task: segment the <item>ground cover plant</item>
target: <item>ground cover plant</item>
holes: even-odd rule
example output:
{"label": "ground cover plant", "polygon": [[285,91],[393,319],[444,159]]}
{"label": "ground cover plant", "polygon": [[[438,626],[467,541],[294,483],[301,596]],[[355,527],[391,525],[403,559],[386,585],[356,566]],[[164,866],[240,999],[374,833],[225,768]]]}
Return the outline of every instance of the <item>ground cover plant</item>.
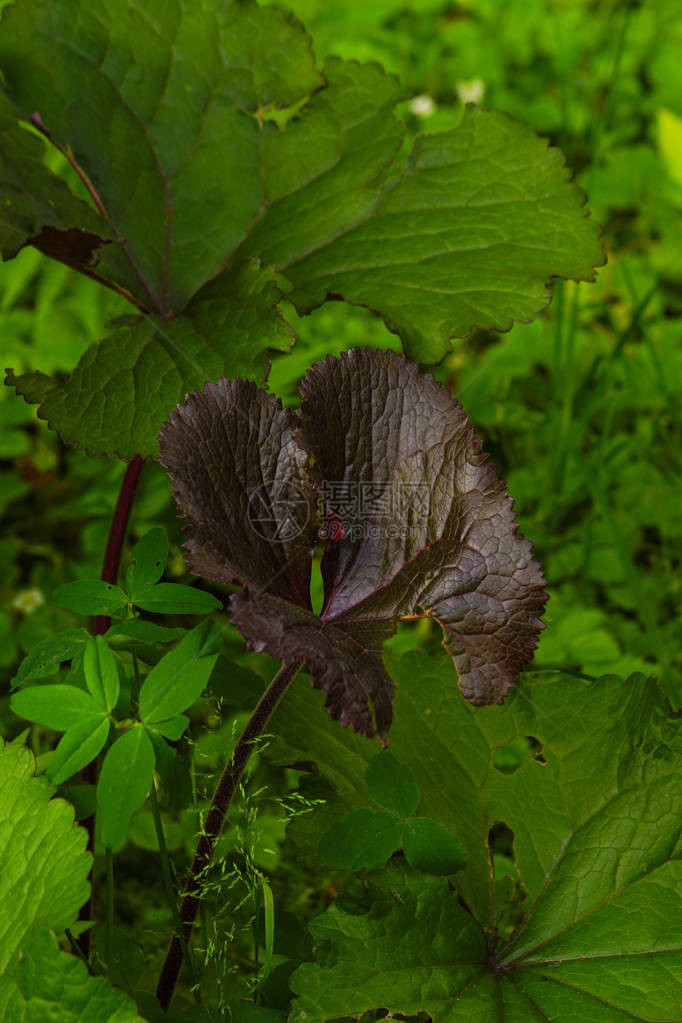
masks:
{"label": "ground cover plant", "polygon": [[682,32],[677,5],[518,3],[295,2],[293,14],[275,5],[216,0],[200,5],[24,1],[1,5],[0,320],[8,384],[2,399],[0,802],[0,1019],[314,1021],[679,1020],[682,991],[680,908],[679,457],[682,94],[676,51]]}

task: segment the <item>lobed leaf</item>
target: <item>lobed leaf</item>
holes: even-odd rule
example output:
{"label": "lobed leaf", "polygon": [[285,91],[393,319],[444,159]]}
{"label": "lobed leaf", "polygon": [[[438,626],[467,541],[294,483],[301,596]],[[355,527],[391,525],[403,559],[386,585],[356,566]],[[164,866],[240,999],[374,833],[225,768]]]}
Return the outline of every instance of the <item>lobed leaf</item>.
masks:
{"label": "lobed leaf", "polygon": [[[548,300],[547,282],[556,275],[584,281],[603,260],[596,227],[584,216],[582,192],[569,182],[561,153],[503,115],[467,108],[455,129],[417,138],[405,163],[400,157],[405,127],[392,111],[408,93],[377,65],[331,58],[318,70],[309,37],[292,14],[244,0],[145,7],[144,12],[122,0],[84,11],[79,0],[25,0],[5,8],[0,29],[0,66],[5,87],[0,131],[5,141],[0,177],[4,221],[0,233],[6,259],[26,242],[117,289],[143,313],[89,349],[66,384],[33,373],[9,380],[65,438],[85,445],[90,453],[152,454],[159,425],[183,394],[220,375],[266,378],[269,347],[287,351],[293,337],[274,307],[287,290],[300,313],[336,297],[377,310],[414,358],[435,362],[472,327],[507,329],[514,320],[529,320]],[[23,117],[68,156],[93,202],[90,208],[40,165],[40,144],[17,125]]]}
{"label": "lobed leaf", "polygon": [[[14,976],[18,961],[32,932],[37,928],[50,927],[57,932],[71,925],[90,892],[87,878],[93,857],[86,851],[87,833],[74,825],[73,808],[62,799],[51,799],[53,788],[42,779],[34,777],[35,761],[32,753],[24,747],[6,744],[0,748],[0,973],[5,977]],[[0,1006],[4,994],[0,987]]]}
{"label": "lobed leaf", "polygon": [[[375,877],[369,911],[353,918],[337,908],[313,925],[317,942],[331,941],[326,958],[295,973],[292,985],[301,997],[291,1018],[319,1022],[378,1008],[410,1014],[422,1010],[443,1023],[465,1020],[525,1022],[530,1019],[578,1019],[587,1023],[635,1018],[657,1023],[674,1019],[682,997],[682,858],[682,824],[676,811],[682,792],[677,763],[682,747],[680,725],[655,682],[637,674],[625,681],[610,675],[591,683],[565,676],[559,685],[528,678],[504,708],[473,708],[448,686],[446,664],[422,653],[388,659],[399,686],[391,748],[411,770],[423,793],[420,811],[460,838],[468,859],[457,878],[457,890],[403,869],[404,881],[390,872]],[[329,786],[325,821],[312,821],[292,831],[308,843],[328,821],[366,806],[369,799],[360,780],[375,751],[368,740],[332,729],[315,693],[297,683],[272,723],[278,738],[267,754],[280,762],[314,759]],[[514,855],[525,896],[517,929],[504,929],[506,903],[499,901],[488,846],[490,828],[502,820],[513,833]],[[494,768],[495,751],[530,734],[542,747],[542,757],[528,757],[512,775]],[[461,911],[475,931],[450,944]],[[391,968],[382,969],[381,949],[392,947],[396,957]],[[368,961],[369,940],[376,951]]]}
{"label": "lobed leaf", "polygon": [[[394,687],[380,653],[398,618],[431,615],[440,622],[465,695],[474,703],[501,702],[535,648],[545,601],[543,576],[514,520],[511,499],[468,424],[462,408],[447,391],[395,353],[355,350],[313,366],[301,384],[303,403],[298,417],[249,383],[222,380],[189,397],[161,430],[161,461],[168,467],[179,509],[186,519],[188,560],[193,571],[220,582],[240,583],[245,592],[231,596],[232,620],[254,650],[264,650],[288,664],[309,661],[314,686],[324,689],[331,715],[367,735],[388,733]],[[315,491],[323,497],[327,544],[322,563],[325,597],[321,616],[312,614],[309,593],[310,564],[318,523]],[[356,506],[347,507],[347,498],[333,496],[339,487],[356,494]]]}
{"label": "lobed leaf", "polygon": [[134,1023],[141,1020],[134,1002],[122,991],[112,986],[105,978],[91,976],[85,964],[76,957],[61,951],[53,934],[42,928],[34,933],[24,947],[11,979],[7,977],[0,979],[0,1017],[8,1022],[37,1023],[48,1019],[52,1023],[80,1023],[86,1019],[89,1023]]}

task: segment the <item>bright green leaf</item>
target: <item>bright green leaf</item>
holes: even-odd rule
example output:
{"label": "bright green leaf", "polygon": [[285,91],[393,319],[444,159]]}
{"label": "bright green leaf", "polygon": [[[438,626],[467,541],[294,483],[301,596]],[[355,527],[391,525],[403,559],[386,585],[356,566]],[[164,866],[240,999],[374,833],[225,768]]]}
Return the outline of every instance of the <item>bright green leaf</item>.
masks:
{"label": "bright green leaf", "polygon": [[136,605],[144,610],[160,614],[206,614],[221,607],[221,603],[212,595],[200,589],[182,584],[161,583],[152,587],[135,601]]}
{"label": "bright green leaf", "polygon": [[18,671],[11,682],[12,688],[21,685],[31,680],[47,676],[56,672],[62,662],[69,660],[81,653],[90,636],[85,629],[70,629],[56,634],[37,644],[28,656],[22,661]]}
{"label": "bright green leaf", "polygon": [[125,841],[128,823],[132,814],[145,800],[153,782],[154,750],[144,728],[134,727],[119,737],[109,749],[103,761],[97,788],[97,798],[102,841],[105,846],[115,848]]}
{"label": "bright green leaf", "polygon": [[188,633],[178,646],[167,654],[152,668],[142,684],[139,697],[139,711],[141,719],[150,725],[168,721],[189,707],[200,696],[207,684],[218,655],[206,656],[207,651],[214,648],[214,631],[209,627],[202,625]]}
{"label": "bright green leaf", "polygon": [[401,823],[394,815],[383,811],[373,811],[364,807],[351,811],[339,819],[323,834],[319,844],[319,853],[324,862],[330,866],[355,870],[362,868],[374,868],[386,862],[400,846],[401,836]]}
{"label": "bright green leaf", "polygon": [[420,789],[414,782],[412,773],[409,767],[401,763],[389,752],[383,751],[368,765],[365,778],[368,792],[374,801],[385,809],[402,818],[407,818],[416,810],[420,800]]}
{"label": "bright green leaf", "polygon": [[10,701],[11,708],[19,716],[36,723],[60,731],[64,731],[81,722],[102,716],[101,707],[91,694],[74,686],[57,684],[53,685],[47,684],[21,690],[13,694]]}
{"label": "bright green leaf", "polygon": [[21,952],[21,956],[13,970],[12,977],[0,978],[0,1018],[7,1023],[86,1023],[136,1023],[141,1020],[134,1002],[122,991],[114,987],[104,978],[91,976],[85,964],[75,956],[60,950],[54,935],[43,928],[33,934]]}
{"label": "bright green leaf", "polygon": [[99,580],[80,580],[65,584],[57,588],[52,595],[52,602],[63,609],[87,615],[108,615],[119,611],[128,604],[128,598],[122,589],[115,585]]}
{"label": "bright green leaf", "polygon": [[60,741],[51,759],[46,772],[48,779],[54,784],[61,784],[94,760],[106,743],[109,734],[110,726],[109,718],[100,716],[84,720],[68,729]]}
{"label": "bright green leaf", "polygon": [[33,928],[46,926],[58,931],[71,926],[89,893],[88,873],[93,859],[86,850],[87,832],[75,826],[73,808],[62,799],[52,798],[53,789],[43,778],[34,778],[35,762],[32,752],[22,746],[8,745],[0,748],[0,975],[5,974],[15,960]]}
{"label": "bright green leaf", "polygon": [[110,713],[115,706],[119,695],[119,672],[116,658],[109,648],[105,639],[101,636],[96,636],[89,640],[84,652],[83,665],[86,683],[90,692],[105,713]]}
{"label": "bright green leaf", "polygon": [[160,527],[155,527],[147,532],[138,542],[132,551],[129,584],[129,590],[133,603],[136,597],[155,584],[162,576],[168,556],[168,538],[165,530]]}
{"label": "bright green leaf", "polygon": [[155,721],[153,725],[154,730],[172,741],[178,740],[182,735],[189,724],[190,720],[186,715],[181,714],[170,718],[159,721]]}
{"label": "bright green leaf", "polygon": [[466,862],[466,854],[459,840],[448,832],[441,824],[429,818],[417,817],[404,822],[402,834],[402,847],[407,861],[415,869],[425,873],[436,875],[448,875],[462,869]]}

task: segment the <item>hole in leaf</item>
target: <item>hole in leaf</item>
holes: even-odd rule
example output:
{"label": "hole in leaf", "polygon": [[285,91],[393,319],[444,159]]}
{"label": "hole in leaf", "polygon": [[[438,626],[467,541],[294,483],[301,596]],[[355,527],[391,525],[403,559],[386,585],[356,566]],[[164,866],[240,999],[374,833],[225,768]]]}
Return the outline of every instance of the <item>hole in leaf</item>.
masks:
{"label": "hole in leaf", "polygon": [[524,736],[507,744],[493,751],[493,766],[503,774],[511,774],[518,770],[526,760],[533,759],[539,763],[547,764],[542,752],[543,744],[533,736]]}
{"label": "hole in leaf", "polygon": [[503,944],[510,938],[524,917],[527,892],[520,879],[517,867],[514,847],[515,835],[505,822],[495,822],[488,832],[487,841],[493,874],[494,888],[495,923],[498,940]]}

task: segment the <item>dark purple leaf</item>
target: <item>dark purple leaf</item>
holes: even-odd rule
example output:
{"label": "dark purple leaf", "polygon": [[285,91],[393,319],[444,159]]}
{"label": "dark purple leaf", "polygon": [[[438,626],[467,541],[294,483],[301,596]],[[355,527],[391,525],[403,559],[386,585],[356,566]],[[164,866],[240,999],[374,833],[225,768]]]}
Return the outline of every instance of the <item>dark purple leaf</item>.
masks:
{"label": "dark purple leaf", "polygon": [[[380,653],[399,618],[428,614],[443,626],[444,644],[454,659],[463,695],[476,705],[502,701],[535,648],[545,601],[543,576],[513,518],[512,501],[456,401],[438,384],[401,356],[367,349],[352,351],[313,366],[301,384],[303,404],[297,418],[254,384],[223,380],[190,397],[160,433],[161,460],[170,470],[180,511],[188,521],[188,559],[194,572],[222,582],[239,582],[245,592],[231,597],[232,619],[253,649],[264,650],[288,664],[307,660],[315,687],[323,689],[331,715],[363,734],[386,736],[391,722],[393,686]],[[325,598],[321,616],[312,613],[308,594],[312,548],[321,520],[326,548],[322,564]],[[315,506],[315,492],[323,508],[322,520]]]}

